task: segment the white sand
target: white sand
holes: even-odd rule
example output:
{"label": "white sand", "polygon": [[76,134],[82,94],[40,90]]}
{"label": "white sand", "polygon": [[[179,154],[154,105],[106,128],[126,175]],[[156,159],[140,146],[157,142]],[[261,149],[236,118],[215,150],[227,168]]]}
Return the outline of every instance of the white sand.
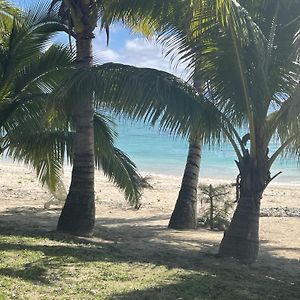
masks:
{"label": "white sand", "polygon": [[[128,248],[140,249],[144,251],[157,251],[156,247],[163,247],[171,244],[183,250],[188,249],[194,249],[204,250],[210,247],[215,250],[222,237],[223,232],[213,232],[203,229],[182,232],[165,229],[176,200],[180,184],[180,177],[152,175],[150,182],[154,188],[144,190],[141,209],[137,211],[129,207],[121,193],[97,171],[95,189],[96,195],[97,215],[95,237],[110,242],[116,243],[121,240],[127,244]],[[0,222],[14,226],[27,226],[44,230],[54,230],[59,214],[59,207],[52,207],[47,211],[43,210],[43,206],[50,196],[46,189],[42,188],[33,171],[29,168],[21,164],[14,164],[0,160]],[[259,261],[264,263],[268,262],[274,264],[274,258],[277,258],[276,262],[280,268],[295,269],[299,268],[300,258],[300,217],[262,217],[261,222],[260,235],[262,244]],[[300,186],[290,185],[271,184],[265,192],[261,207],[283,207],[300,208]],[[64,178],[67,185],[70,180],[70,170],[66,170]],[[213,181],[201,179],[202,184]]]}

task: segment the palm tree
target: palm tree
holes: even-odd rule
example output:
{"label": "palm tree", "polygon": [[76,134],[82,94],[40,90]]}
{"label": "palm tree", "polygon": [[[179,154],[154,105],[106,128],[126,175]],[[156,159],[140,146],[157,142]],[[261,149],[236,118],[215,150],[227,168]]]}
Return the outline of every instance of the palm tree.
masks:
{"label": "palm tree", "polygon": [[[197,80],[197,72],[201,72],[201,67],[195,64],[196,60],[197,52],[194,47],[194,40],[195,36],[203,36],[207,29],[217,22],[225,24],[227,19],[231,18],[235,25],[234,28],[238,31],[239,18],[241,17],[241,10],[235,1],[227,0],[205,1],[206,0],[180,1],[148,1],[144,4],[145,1],[137,1],[123,0],[121,1],[111,1],[108,11],[122,11],[114,17],[117,18],[125,14],[126,17],[125,22],[134,27],[145,29],[145,22],[147,28],[146,33],[152,35],[156,32],[159,37],[158,39],[166,49],[166,55],[176,52],[171,58],[172,61],[175,55],[181,57],[182,61],[186,62],[190,61],[188,68],[190,75],[189,81],[192,81],[199,93],[205,92],[205,82],[201,84],[201,80]],[[203,126],[202,130],[208,130],[207,134],[201,134],[202,138],[193,133],[189,140],[189,146],[188,155],[181,186],[174,210],[169,223],[169,228],[180,229],[195,229],[197,225],[197,191],[202,144],[206,141],[212,142],[211,138],[207,138],[210,128]],[[197,39],[198,45],[203,40]],[[205,47],[205,40],[202,46]]]}
{"label": "palm tree", "polygon": [[[236,5],[233,1],[222,0],[212,1],[197,0],[195,1],[164,1],[163,7],[157,2],[152,12],[147,11],[147,15],[143,15],[143,9],[135,11],[130,17],[133,19],[137,18],[139,22],[143,24],[143,18],[151,20],[151,25],[159,34],[158,41],[162,43],[166,49],[166,54],[169,55],[173,52],[180,56],[181,60],[185,62],[190,61],[188,68],[190,75],[188,80],[193,82],[195,89],[201,94],[205,89],[205,83],[203,83],[197,74],[201,72],[201,66],[195,64],[197,53],[194,49],[194,37],[203,35],[208,28],[218,21],[223,22],[223,19],[234,9],[239,12]],[[194,132],[189,140],[189,146],[187,160],[178,197],[168,227],[176,229],[195,229],[197,226],[197,191],[200,166],[201,152],[203,140],[208,135],[202,134],[202,139]],[[126,0],[121,3],[123,9],[127,10],[130,3]],[[230,17],[235,21],[235,15],[231,14]],[[197,39],[198,47],[202,39]],[[203,36],[203,45],[205,48],[205,41]],[[115,0],[111,5],[117,5]],[[209,138],[207,139],[212,142]]]}
{"label": "palm tree", "polygon": [[[279,174],[271,177],[271,167],[276,158],[287,149],[291,153],[298,154],[299,137],[297,100],[300,96],[299,79],[299,56],[292,46],[295,34],[299,37],[299,1],[258,1],[254,2],[240,1],[245,7],[234,1],[215,1],[203,5],[204,1],[193,1],[194,5],[199,7],[198,12],[193,14],[189,22],[185,22],[190,30],[185,29],[176,19],[172,19],[161,33],[162,39],[170,54],[175,49],[176,54],[184,61],[190,61],[189,69],[199,70],[199,81],[203,83],[206,99],[212,104],[211,109],[212,114],[217,115],[223,120],[220,124],[222,132],[232,145],[237,155],[240,182],[238,188],[239,202],[230,227],[224,236],[220,249],[220,256],[233,256],[248,262],[255,261],[258,251],[258,226],[260,202],[263,192],[271,180]],[[175,208],[176,220],[174,228],[193,227],[195,214],[191,213],[195,206],[184,198],[181,191],[179,198],[184,200]],[[271,156],[267,145],[275,134],[281,139],[281,145]],[[192,189],[196,189],[196,175],[192,180],[183,180],[182,188],[189,185],[190,199],[195,197]],[[235,127],[246,126],[250,130],[246,135],[240,136]],[[186,169],[198,160],[198,155],[192,163],[189,156]],[[198,26],[203,19],[209,26]],[[173,29],[169,35],[170,26]]]}
{"label": "palm tree", "polygon": [[[180,189],[174,210],[173,210],[168,226],[170,228],[179,230],[192,229],[197,229],[197,204],[198,200],[197,196],[198,182],[200,168],[200,164],[202,148],[202,140],[196,134],[192,134],[189,140],[188,154],[183,176]],[[200,83],[197,79],[197,71],[199,71],[196,67],[193,73],[193,80],[195,89],[201,94],[202,88]]]}
{"label": "palm tree", "polygon": [[[72,151],[74,135],[74,123],[70,115],[70,111],[59,96],[58,89],[78,71],[74,67],[74,56],[71,51],[66,48],[54,45],[44,52],[44,48],[55,30],[61,30],[65,27],[47,16],[40,7],[38,11],[32,11],[28,14],[16,14],[10,28],[5,28],[0,53],[0,155],[5,155],[32,165],[41,181],[47,184],[50,189],[54,189],[61,173],[61,169],[65,158],[72,163]],[[95,132],[95,163],[120,189],[124,190],[126,197],[133,205],[137,205],[141,194],[140,177],[133,162],[119,149],[114,146],[115,133],[111,128],[112,122],[104,115],[98,112],[93,115],[93,124]]]}
{"label": "palm tree", "polygon": [[[271,2],[265,1],[249,3],[245,1],[240,1],[247,7],[248,11],[241,6],[237,7],[242,15],[237,26],[230,17],[214,23],[205,34],[194,35],[191,43],[194,47],[186,47],[185,57],[193,57],[197,52],[197,63],[200,67],[200,79],[207,84],[206,97],[214,107],[214,111],[227,123],[231,130],[223,128],[223,132],[231,143],[237,155],[237,165],[239,170],[240,182],[238,188],[239,198],[236,210],[229,228],[225,233],[218,252],[222,256],[233,256],[245,262],[255,262],[258,252],[259,240],[258,236],[260,204],[264,190],[268,185],[278,174],[271,176],[271,167],[276,158],[286,150],[291,153],[298,154],[299,136],[299,107],[297,103],[299,99],[299,63],[296,51],[292,46],[295,34],[299,29],[299,17],[297,13],[300,8],[298,0],[288,2],[279,0]],[[279,137],[281,144],[274,153],[270,153],[268,146],[270,141],[275,134]],[[245,126],[249,131],[246,135],[241,136],[233,126]]]}
{"label": "palm tree", "polygon": [[[102,16],[102,26],[106,28],[108,33],[109,24],[114,21],[120,19],[134,27],[141,29],[142,25],[136,25],[140,22],[145,25],[147,20],[154,20],[153,16],[158,17],[158,12],[162,19],[167,14],[171,13],[174,17],[172,8],[176,5],[179,5],[178,1],[170,1],[166,2],[156,1],[138,2],[94,0],[90,1],[76,0],[69,1],[61,0],[53,0],[49,11],[57,11],[63,21],[68,24],[69,31],[76,40],[77,62],[77,67],[84,69],[91,67],[92,63],[92,46],[93,32],[96,26],[99,15]],[[57,229],[63,231],[75,234],[86,235],[91,235],[94,225],[95,212],[94,197],[94,156],[92,116],[93,116],[93,101],[94,91],[90,89],[90,95],[84,95],[85,101],[79,101],[74,115],[76,122],[76,135],[74,143],[74,163],[70,190],[64,207],[58,223]],[[130,114],[137,108],[126,106],[126,111]],[[164,111],[158,106],[155,118]],[[143,103],[140,112],[149,113],[143,107]],[[116,67],[120,74],[120,70],[125,71],[124,66],[121,68]],[[155,111],[156,110],[150,107],[147,109]],[[181,7],[184,7],[184,3],[180,3]],[[156,26],[158,23],[152,24]],[[131,69],[128,74],[133,70]]]}
{"label": "palm tree", "polygon": [[[232,76],[225,81],[224,72],[219,78],[223,77],[224,89],[221,95],[217,87],[214,91],[214,97],[220,98],[220,103],[225,105],[225,110],[229,109],[229,106],[237,112],[242,112],[248,124],[249,133],[244,139],[240,139],[242,152],[237,152],[238,158],[237,164],[241,178],[239,187],[240,195],[237,207],[230,225],[224,236],[218,253],[222,256],[233,256],[248,262],[256,261],[259,245],[258,240],[260,203],[265,189],[277,174],[272,177],[270,170],[276,158],[286,150],[298,155],[299,132],[299,110],[295,108],[299,100],[300,92],[299,80],[300,72],[300,67],[296,52],[292,43],[295,34],[300,27],[299,13],[300,7],[300,1],[277,1],[262,3],[254,8],[249,4],[249,11],[254,10],[253,17],[257,25],[248,45],[244,45],[229,31],[229,40],[232,44],[234,50],[235,62],[233,69]],[[268,146],[274,134],[280,137],[280,145],[274,153],[270,153]],[[226,102],[227,91],[231,93],[230,101]],[[259,34],[263,43],[254,40]],[[231,81],[235,78],[239,84],[234,86]],[[220,83],[218,78],[214,84]],[[245,147],[249,141],[249,148]],[[232,95],[233,91],[237,95]]]}

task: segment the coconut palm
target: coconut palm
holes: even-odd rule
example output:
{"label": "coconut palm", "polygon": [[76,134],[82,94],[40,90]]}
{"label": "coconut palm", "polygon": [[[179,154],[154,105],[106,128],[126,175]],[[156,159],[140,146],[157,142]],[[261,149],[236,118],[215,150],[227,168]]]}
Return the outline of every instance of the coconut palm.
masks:
{"label": "coconut palm", "polygon": [[[131,20],[137,18],[139,22],[143,24],[143,19],[150,20],[151,28],[155,29],[159,36],[158,40],[162,43],[166,50],[166,56],[173,52],[185,62],[189,61],[188,68],[190,75],[189,81],[192,81],[199,94],[204,93],[206,83],[199,80],[197,73],[201,73],[201,65],[195,64],[197,53],[194,49],[194,40],[195,36],[203,36],[203,47],[205,47],[204,32],[216,22],[224,23],[226,18],[230,17],[234,23],[239,24],[239,18],[244,18],[238,6],[234,1],[213,1],[197,0],[195,1],[164,1],[162,6],[157,2],[153,7],[152,11],[147,11],[148,15],[143,15],[143,9],[132,11],[130,16]],[[197,225],[197,194],[198,180],[200,165],[201,151],[203,142],[197,134],[193,134],[189,140],[189,147],[187,160],[181,185],[175,208],[172,214],[169,224],[169,228],[180,229],[194,229]],[[127,11],[131,1],[124,0],[119,4],[123,9]],[[197,39],[198,45],[202,43],[202,39]],[[111,6],[118,5],[113,0]],[[134,5],[142,5],[137,0]],[[239,29],[236,24],[235,29]],[[148,3],[148,6],[152,5]]]}
{"label": "coconut palm", "polygon": [[[32,11],[27,15],[20,14],[14,17],[11,28],[7,28],[2,42],[0,56],[0,154],[5,155],[32,165],[41,181],[47,184],[50,189],[54,189],[61,172],[62,165],[65,159],[72,163],[72,151],[74,135],[74,123],[70,116],[71,112],[64,107],[64,101],[59,96],[57,90],[77,72],[74,66],[74,56],[71,51],[60,46],[51,46],[48,50],[43,51],[54,31],[63,30],[64,26],[47,16],[40,7],[36,13]],[[125,191],[125,196],[132,204],[136,205],[140,197],[140,177],[133,162],[120,150],[113,145],[116,135],[111,128],[112,122],[104,115],[98,112],[93,115],[93,125],[96,133],[95,138],[95,165],[103,170],[106,175],[121,189]]]}
{"label": "coconut palm", "polygon": [[[248,133],[242,137],[234,128],[230,133],[223,131],[233,146],[236,153],[240,180],[238,187],[239,199],[230,227],[226,232],[220,246],[219,255],[224,256],[234,256],[246,262],[255,262],[258,251],[258,238],[260,202],[264,191],[273,178],[279,174],[271,175],[271,167],[274,162],[285,150],[298,155],[299,135],[299,76],[299,64],[293,44],[294,37],[299,28],[299,1],[271,1],[252,2],[240,1],[247,7],[248,12],[242,6],[238,7],[244,15],[241,24],[244,29],[241,35],[230,17],[221,22],[215,22],[204,35],[195,35],[191,43],[194,47],[185,47],[186,52],[183,57],[192,57],[197,53],[196,61],[201,68],[200,79],[207,84],[207,90],[206,97],[219,111],[221,117],[236,126],[243,126],[248,128]],[[270,153],[268,146],[273,136],[278,136],[281,145],[274,153]]]}
{"label": "coconut palm", "polygon": [[[205,47],[205,41],[204,34],[214,23],[218,22],[225,25],[229,19],[232,21],[234,29],[243,35],[244,28],[243,23],[244,15],[242,10],[236,1],[226,0],[207,1],[203,0],[183,1],[147,1],[147,4],[141,1],[121,0],[123,1],[110,1],[109,12],[121,11],[114,16],[115,20],[124,15],[124,11],[126,11],[124,21],[138,30],[140,26],[144,32],[146,22],[147,29],[145,33],[158,34],[158,39],[163,45],[166,50],[166,55],[171,55],[171,62],[175,56],[179,56],[181,61],[188,62],[188,70],[190,74],[189,82],[191,80],[199,93],[205,92],[206,82],[201,82],[197,76],[197,72],[201,72],[201,66],[196,64],[195,65],[197,53],[194,47],[194,40],[196,36],[203,37],[203,47]],[[181,186],[174,210],[169,223],[169,228],[180,229],[194,229],[197,225],[197,189],[202,145],[204,141],[195,133],[189,139],[189,144],[188,155]],[[202,42],[202,38],[197,39],[198,47]],[[204,126],[208,131],[208,127]],[[209,140],[210,143],[214,141]]]}
{"label": "coconut palm", "polygon": [[[197,201],[198,203],[197,195],[198,181],[200,168],[200,164],[202,148],[202,141],[196,134],[192,134],[189,139],[188,154],[180,189],[176,202],[176,204],[171,216],[168,226],[169,228],[181,230],[184,229],[195,229],[197,226]],[[202,86],[197,79],[197,71],[201,71],[195,67],[193,74],[193,84],[196,90],[200,93],[202,93]]]}
{"label": "coconut palm", "polygon": [[[248,123],[249,133],[241,144],[242,152],[238,153],[237,165],[240,173],[240,195],[237,207],[230,226],[221,243],[219,253],[223,256],[233,256],[249,262],[255,261],[258,252],[259,211],[261,198],[266,187],[277,174],[272,177],[270,171],[274,162],[285,150],[298,155],[299,135],[299,111],[295,106],[299,103],[300,89],[299,83],[300,67],[293,44],[294,35],[300,27],[299,13],[300,1],[277,1],[261,3],[257,14],[252,15],[257,25],[257,30],[263,37],[265,42],[262,49],[256,46],[253,38],[247,46],[241,45],[232,34],[231,41],[234,45],[235,62],[235,70],[233,74],[240,84],[239,90],[230,83],[223,76],[222,83],[227,82],[221,96],[217,88],[214,92],[214,97],[218,97],[227,110],[229,105],[237,111],[242,111]],[[270,153],[268,146],[274,134],[279,137],[281,145],[274,153]],[[231,96],[229,101],[225,104],[226,91],[233,90],[240,99]],[[249,148],[245,146],[249,143]]]}
{"label": "coconut palm", "polygon": [[[121,1],[107,1],[103,0],[81,1],[74,0],[70,1],[60,0],[53,0],[50,11],[57,11],[63,22],[68,25],[69,31],[76,40],[77,62],[78,67],[85,69],[91,66],[93,57],[92,48],[92,40],[94,36],[93,32],[96,27],[99,16],[102,17],[102,26],[106,28],[108,33],[109,26],[114,20],[121,20],[140,30],[144,26],[138,25],[139,22],[145,25],[147,20],[151,20],[156,27],[161,25],[155,22],[153,16],[157,17],[159,12],[161,19],[167,14],[171,14],[174,19],[173,9],[176,5],[185,6],[185,2],[171,1],[139,1],[135,2]],[[76,122],[76,133],[74,148],[74,163],[71,186],[67,199],[58,223],[58,230],[70,232],[77,234],[87,235],[91,234],[94,224],[94,216],[95,212],[94,199],[94,172],[93,163],[94,159],[93,134],[92,118],[93,112],[93,90],[91,90],[89,97],[85,95],[85,101],[78,102],[77,109],[74,115]],[[141,109],[137,109],[140,117],[142,112],[147,113],[152,110],[157,114],[156,118],[164,111],[157,106],[159,113],[147,105],[142,103]],[[136,107],[125,106],[128,113],[132,115],[132,111],[135,111]],[[123,68],[115,67],[119,74],[121,70],[127,72]],[[132,74],[130,69],[128,74]],[[122,105],[121,110],[125,110]],[[145,110],[146,106],[149,111]],[[173,82],[177,81],[172,79]]]}
{"label": "coconut palm", "polygon": [[[237,163],[239,171],[238,193],[239,197],[238,205],[230,227],[224,236],[220,249],[220,256],[233,256],[249,262],[255,261],[258,250],[258,225],[260,200],[265,189],[271,180],[279,174],[271,176],[270,172],[273,162],[285,150],[298,155],[298,102],[300,90],[299,85],[299,56],[292,46],[295,34],[299,38],[299,1],[294,1],[258,1],[254,2],[240,1],[245,7],[234,1],[211,1],[204,6],[204,1],[193,1],[194,5],[199,7],[190,19],[183,18],[189,29],[184,29],[180,21],[172,19],[166,28],[167,32],[161,31],[162,40],[168,49],[167,54],[176,52],[182,61],[190,61],[189,70],[199,70],[199,80],[205,88],[205,96],[212,105],[212,111],[223,119],[222,126],[226,123],[230,129],[222,128],[223,132],[231,143],[237,155]],[[193,203],[186,200],[181,190],[178,199],[182,199],[175,209],[175,228],[180,228],[182,223],[192,227],[194,223]],[[280,138],[281,146],[270,156],[268,145],[274,134]],[[184,178],[182,187],[188,186],[190,193],[189,200],[194,198],[193,188],[197,181],[195,176],[190,179]],[[242,137],[233,126],[248,126],[249,132]],[[198,155],[194,155],[194,161],[188,157],[188,166],[197,166]],[[208,26],[198,26],[204,19]],[[173,34],[168,34],[170,26]],[[217,15],[210,13],[217,11]]]}

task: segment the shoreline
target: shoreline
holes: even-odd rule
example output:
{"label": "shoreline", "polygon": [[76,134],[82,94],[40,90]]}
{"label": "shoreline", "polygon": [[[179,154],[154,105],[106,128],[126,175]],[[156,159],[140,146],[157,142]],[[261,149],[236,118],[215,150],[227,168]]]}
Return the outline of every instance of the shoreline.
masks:
{"label": "shoreline", "polygon": [[[203,182],[205,184],[228,184],[235,183],[235,177],[232,177],[232,181],[229,177],[224,176],[223,178],[210,176],[206,176],[202,177],[201,175],[201,171],[200,169],[199,183]],[[143,177],[149,176],[150,177],[157,177],[165,179],[181,181],[183,174],[183,170],[181,175],[177,174],[168,174],[161,172],[161,173],[154,171],[149,171],[143,170],[139,172]],[[269,186],[284,187],[284,186],[291,187],[300,186],[300,173],[299,176],[299,180],[292,180],[287,179],[281,180],[280,176],[270,183]],[[2,164],[9,166],[18,166],[23,167],[33,172],[34,172],[31,166],[21,161],[14,161],[11,159],[0,157],[0,168]],[[71,173],[72,166],[68,165],[64,165],[64,174]],[[96,174],[103,174],[101,170],[96,170]],[[284,174],[280,175],[284,177]]]}
{"label": "shoreline", "polygon": [[[43,207],[51,196],[46,186],[43,187],[37,178],[34,170],[29,166],[21,162],[15,163],[6,161],[4,164],[0,159],[0,199],[9,202],[11,207],[21,204],[27,206],[27,202],[32,198],[38,200],[37,207]],[[141,176],[149,176],[148,181],[153,188],[147,189],[143,189],[141,198],[142,208],[140,211],[145,211],[145,209],[158,209],[166,213],[171,213],[174,207],[180,189],[182,177],[181,176],[142,172]],[[285,207],[296,208],[300,208],[300,184],[290,183],[283,183],[273,182],[268,186],[263,195],[262,204],[261,208],[280,208]],[[125,209],[131,209],[124,197],[124,194],[100,171],[96,171],[95,178],[95,197],[96,203],[104,203],[110,207]],[[225,179],[205,178],[199,177],[199,184],[211,184],[214,186],[221,184],[229,184],[234,182]],[[62,177],[67,191],[71,180],[71,167],[69,166],[64,169],[64,173]],[[235,188],[231,187],[229,190],[232,200],[235,201]]]}

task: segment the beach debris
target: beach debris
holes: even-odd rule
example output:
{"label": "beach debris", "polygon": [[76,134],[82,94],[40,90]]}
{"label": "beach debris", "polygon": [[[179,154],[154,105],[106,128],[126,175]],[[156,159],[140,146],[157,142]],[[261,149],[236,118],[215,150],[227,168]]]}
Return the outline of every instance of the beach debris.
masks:
{"label": "beach debris", "polygon": [[282,207],[272,207],[268,208],[265,208],[261,209],[260,216],[263,217],[300,217],[300,208]]}

